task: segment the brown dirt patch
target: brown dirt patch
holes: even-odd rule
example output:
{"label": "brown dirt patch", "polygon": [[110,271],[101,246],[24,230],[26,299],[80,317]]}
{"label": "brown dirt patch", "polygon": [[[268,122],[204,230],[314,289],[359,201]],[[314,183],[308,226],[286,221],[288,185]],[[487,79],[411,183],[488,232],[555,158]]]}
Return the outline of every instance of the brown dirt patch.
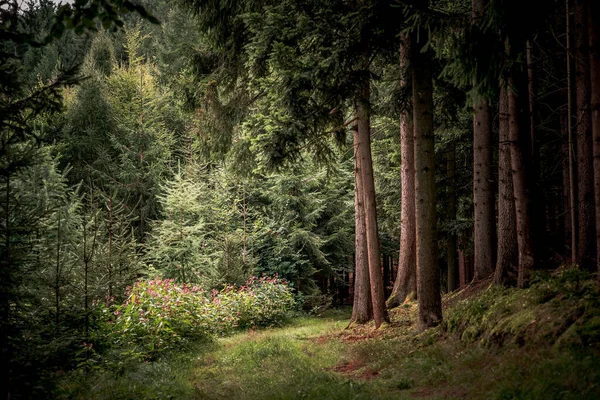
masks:
{"label": "brown dirt patch", "polygon": [[347,343],[354,343],[370,339],[376,336],[374,335],[342,335],[344,336],[340,336],[340,340]]}
{"label": "brown dirt patch", "polygon": [[365,367],[363,363],[357,360],[353,360],[348,362],[334,366],[331,371],[357,379],[362,380],[371,380],[376,378],[380,375],[379,371],[374,370],[368,367]]}
{"label": "brown dirt patch", "polygon": [[364,380],[368,380],[375,379],[379,374],[379,372],[368,368],[367,368],[357,377],[360,379]]}
{"label": "brown dirt patch", "polygon": [[318,337],[312,338],[310,339],[313,343],[318,344],[323,344],[329,341],[331,337],[327,336],[320,336]]}
{"label": "brown dirt patch", "polygon": [[337,365],[331,368],[332,371],[335,372],[343,374],[351,374],[363,367],[362,363],[356,360],[351,361],[341,364]]}

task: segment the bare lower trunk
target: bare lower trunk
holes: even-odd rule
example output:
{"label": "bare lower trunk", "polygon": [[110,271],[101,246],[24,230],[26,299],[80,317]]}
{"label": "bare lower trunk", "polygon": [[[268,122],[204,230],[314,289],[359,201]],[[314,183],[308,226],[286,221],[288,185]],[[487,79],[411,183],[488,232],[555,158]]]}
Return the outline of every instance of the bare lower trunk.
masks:
{"label": "bare lower trunk", "polygon": [[575,0],[575,47],[576,53],[575,62],[576,84],[577,124],[576,126],[577,146],[578,200],[578,238],[577,263],[586,270],[594,270],[596,265],[595,249],[596,245],[594,184],[592,138],[592,122],[590,116],[590,104],[591,96],[588,18],[587,0]]}
{"label": "bare lower trunk", "polygon": [[498,205],[498,254],[494,280],[494,284],[516,284],[517,280],[518,251],[514,195],[512,180],[512,173],[510,152],[509,131],[509,119],[507,89],[505,84],[502,84],[500,92],[499,107],[499,154],[498,159],[499,175],[498,182],[499,186]]}
{"label": "bare lower trunk", "polygon": [[[453,143],[448,154],[447,167],[448,171],[447,174],[449,183],[448,184],[448,219],[451,221],[455,221],[457,212],[457,203],[455,186],[456,164],[456,153],[455,146]],[[447,250],[448,283],[448,293],[458,288],[457,250],[457,238],[455,233],[451,232],[448,237]]]}
{"label": "bare lower trunk", "polygon": [[418,317],[418,324],[420,329],[425,329],[437,325],[442,319],[440,284],[440,274],[437,261],[435,180],[434,136],[433,113],[433,88],[430,53],[420,51],[427,41],[427,31],[421,29],[418,33],[414,33],[411,45],[411,63],[413,67],[413,117],[415,141],[415,168],[416,242]]}
{"label": "bare lower trunk", "polygon": [[[472,280],[473,275],[472,258],[472,254],[470,254],[466,251],[462,249],[459,249],[458,254],[459,263],[458,261],[459,273],[459,288],[463,288],[469,284]],[[463,240],[465,236],[467,236],[464,232],[458,237]]]}
{"label": "bare lower trunk", "polygon": [[570,147],[569,138],[568,113],[567,109],[561,109],[561,131],[563,138],[563,142],[561,148],[562,156],[563,160],[562,165],[562,182],[563,186],[562,201],[562,219],[560,222],[560,231],[563,237],[565,257],[571,254],[570,250],[573,242],[572,239],[572,219],[571,207],[570,172]]}
{"label": "bare lower trunk", "polygon": [[488,277],[493,273],[494,257],[493,250],[494,244],[495,220],[493,180],[491,165],[492,161],[491,131],[489,105],[487,100],[480,100],[476,105],[473,119],[474,131],[474,140],[473,144],[474,154],[474,269],[474,280],[480,280]]}
{"label": "bare lower trunk", "polygon": [[[399,263],[397,276],[390,297],[387,302],[387,307],[392,308],[402,304],[412,293],[416,293],[416,261],[415,202],[414,137],[412,119],[409,111],[405,110],[401,115],[400,126],[401,166],[401,217]],[[410,71],[408,67],[409,49],[410,42],[408,38],[403,37],[400,50],[400,65],[403,71],[403,78],[401,85],[408,85],[411,78]]]}
{"label": "bare lower trunk", "polygon": [[61,261],[60,257],[61,253],[61,209],[58,210],[57,233],[56,260],[55,269],[55,324],[54,333],[55,337],[57,336],[59,331],[60,317],[60,287],[61,265]]}
{"label": "bare lower trunk", "polygon": [[589,24],[590,62],[591,92],[591,115],[592,125],[593,147],[594,182],[595,200],[596,243],[597,256],[596,261],[596,268],[599,274],[598,282],[600,286],[600,20],[600,3],[596,0],[589,3]]}
{"label": "bare lower trunk", "polygon": [[568,140],[569,183],[569,187],[570,223],[571,237],[570,241],[571,245],[571,264],[577,263],[578,203],[578,195],[576,185],[576,168],[575,163],[576,155],[576,151],[573,122],[573,107],[574,83],[572,70],[573,65],[572,48],[572,35],[570,11],[572,7],[572,0],[566,0],[566,37],[567,59],[566,67],[567,71],[567,118]]}
{"label": "bare lower trunk", "polygon": [[[494,263],[495,227],[495,209],[492,164],[491,121],[489,104],[486,99],[476,99],[474,106],[473,124],[474,136],[473,142],[474,160],[474,176],[473,189],[474,211],[474,280],[479,280],[487,278],[493,273]],[[486,0],[473,0],[473,23],[478,25],[485,8]],[[475,80],[474,85],[478,85]]]}
{"label": "bare lower trunk", "polygon": [[[517,238],[519,254],[518,269],[518,287],[524,287],[528,285],[530,275],[536,261],[535,256],[533,230],[533,208],[531,192],[532,185],[530,160],[528,156],[531,152],[529,125],[527,76],[515,64],[509,73],[508,105],[509,117],[509,136],[511,147],[510,154],[511,160],[517,231]],[[524,51],[524,43],[511,43],[511,54],[514,56]]]}
{"label": "bare lower trunk", "polygon": [[373,315],[376,327],[389,320],[386,307],[381,266],[381,260],[377,220],[376,202],[371,150],[370,139],[370,112],[369,108],[370,88],[369,82],[366,81],[358,98],[356,104],[358,123],[358,134],[357,153],[360,157],[360,166],[363,190],[366,232],[371,293],[371,297],[373,305]]}
{"label": "bare lower trunk", "polygon": [[[354,285],[354,298],[351,322],[355,322],[359,324],[364,324],[373,319],[373,313],[370,288],[369,271],[367,256],[367,245],[364,215],[363,192],[361,175],[360,170],[360,158],[355,154],[354,160],[355,166],[355,187],[354,191],[355,197],[355,262]],[[355,125],[354,138],[355,143],[357,143],[358,128]]]}

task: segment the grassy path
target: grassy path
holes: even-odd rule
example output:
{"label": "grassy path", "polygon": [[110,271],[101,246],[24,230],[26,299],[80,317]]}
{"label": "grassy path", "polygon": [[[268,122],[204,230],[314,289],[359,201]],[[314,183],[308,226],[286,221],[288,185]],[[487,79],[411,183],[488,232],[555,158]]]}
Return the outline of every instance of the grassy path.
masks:
{"label": "grassy path", "polygon": [[345,329],[350,311],[333,310],[321,317],[300,317],[282,327],[246,332],[207,343],[192,343],[153,362],[123,364],[117,371],[100,369],[93,373],[78,370],[64,377],[54,398],[103,399],[395,399],[600,399],[600,299],[594,282],[565,281],[559,285],[542,283],[528,290],[493,288],[470,294],[467,301],[458,301],[456,297],[445,298],[445,328],[434,328],[420,334],[414,328],[416,303],[396,308],[391,313],[392,323],[377,330],[371,325]]}
{"label": "grassy path", "polygon": [[369,399],[381,393],[373,382],[367,380],[359,381],[348,378],[335,369],[344,364],[347,348],[342,341],[328,339],[328,335],[336,335],[347,324],[348,316],[342,313],[324,318],[303,318],[296,320],[291,326],[241,334],[220,340],[217,348],[206,355],[194,370],[192,378],[195,394],[194,398],[203,399],[222,399],[226,398],[249,399]]}

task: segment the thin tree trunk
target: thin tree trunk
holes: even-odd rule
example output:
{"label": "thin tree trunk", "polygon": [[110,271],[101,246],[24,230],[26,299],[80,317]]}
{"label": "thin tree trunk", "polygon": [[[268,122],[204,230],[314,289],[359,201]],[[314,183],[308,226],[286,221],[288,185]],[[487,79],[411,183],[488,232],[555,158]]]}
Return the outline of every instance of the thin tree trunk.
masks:
{"label": "thin tree trunk", "polygon": [[560,223],[560,229],[563,235],[565,256],[571,255],[570,248],[571,250],[573,244],[572,237],[572,220],[570,166],[571,162],[570,151],[571,144],[570,146],[568,119],[568,110],[564,109],[561,112],[561,127],[563,139],[561,150],[563,155],[562,170],[563,179],[562,180],[563,185],[562,212],[562,220]]}
{"label": "thin tree trunk", "polygon": [[590,61],[591,93],[591,114],[592,126],[593,148],[594,183],[595,197],[596,249],[597,253],[596,264],[596,268],[598,271],[598,283],[600,286],[600,20],[600,6],[599,1],[595,0],[589,2],[589,27]]}
{"label": "thin tree trunk", "polygon": [[440,273],[437,260],[435,178],[434,130],[433,117],[433,86],[431,66],[431,56],[428,51],[422,52],[421,49],[428,40],[427,30],[421,30],[413,34],[413,41],[411,45],[411,62],[413,73],[413,118],[415,141],[415,170],[416,242],[418,317],[418,325],[421,330],[437,325],[442,319],[440,284]]}
{"label": "thin tree trunk", "polygon": [[[412,293],[416,293],[416,242],[415,219],[415,198],[414,137],[412,118],[409,110],[404,110],[401,115],[400,124],[401,168],[401,217],[399,263],[398,268],[391,295],[387,301],[387,307],[392,308],[402,304]],[[405,36],[401,39],[400,56],[400,63],[403,73],[403,78],[401,85],[405,87],[410,86],[412,78],[408,63],[410,54],[410,40]]]}
{"label": "thin tree trunk", "polygon": [[[474,103],[473,127],[474,131],[473,147],[474,155],[474,176],[473,189],[474,211],[474,280],[479,280],[487,278],[493,273],[494,263],[495,237],[495,206],[492,167],[491,121],[489,102],[483,98],[479,98]],[[477,25],[482,17],[487,3],[485,0],[472,0],[473,12],[473,24]],[[476,87],[478,83],[475,79],[474,86]]]}
{"label": "thin tree trunk", "polygon": [[370,112],[369,108],[370,88],[369,80],[365,80],[362,90],[357,99],[356,106],[358,122],[358,142],[356,151],[360,157],[360,166],[364,200],[365,220],[371,293],[371,298],[373,305],[373,315],[377,329],[384,322],[388,322],[389,318],[385,304],[385,299],[381,266],[381,259],[378,229],[375,191],[370,140]]}
{"label": "thin tree trunk", "polygon": [[60,317],[60,273],[61,275],[60,266],[61,242],[61,211],[59,207],[58,211],[57,232],[56,261],[55,270],[55,325],[54,336],[56,337],[58,333],[59,329]]}
{"label": "thin tree trunk", "polygon": [[[455,145],[452,144],[448,153],[447,165],[448,187],[448,219],[453,222],[456,220],[457,210],[457,203],[455,186],[456,164],[456,152]],[[448,282],[448,292],[455,290],[458,286],[457,251],[457,237],[455,233],[451,232],[448,237],[447,250]]]}
{"label": "thin tree trunk", "polygon": [[[535,204],[533,211],[533,227],[536,229],[534,234],[537,242],[542,243],[546,243],[550,229],[547,223],[547,215],[546,210],[548,206],[544,197],[543,192],[539,184],[541,175],[541,169],[539,148],[536,144],[536,127],[539,123],[536,112],[535,90],[536,84],[536,78],[534,66],[534,49],[531,39],[526,41],[525,55],[527,70],[528,111],[530,154],[528,162],[531,167],[531,185],[529,188],[531,195],[533,204]],[[547,259],[549,247],[543,246],[539,246],[536,250],[536,255],[538,261]]]}
{"label": "thin tree trunk", "polygon": [[386,299],[388,295],[389,273],[388,265],[389,263],[389,255],[383,253],[382,258],[382,264],[383,282],[384,292],[384,296]]}
{"label": "thin tree trunk", "polygon": [[243,271],[246,272],[247,256],[247,212],[246,195],[246,191],[244,187],[243,192],[243,197],[242,201],[243,211],[243,236],[242,263]]}
{"label": "thin tree trunk", "polygon": [[107,266],[108,278],[108,295],[110,299],[113,294],[113,281],[112,258],[113,236],[113,206],[114,208],[113,199],[113,193],[111,192],[109,196],[109,209],[108,232],[109,239],[107,252],[108,262]]}
{"label": "thin tree trunk", "polygon": [[506,85],[502,82],[500,91],[499,106],[499,174],[498,185],[499,183],[498,208],[498,255],[494,279],[494,284],[516,284],[517,280],[518,251],[516,221],[514,195],[512,180],[512,173],[509,134],[509,121],[507,89]]}
{"label": "thin tree trunk", "polygon": [[[517,229],[517,238],[519,254],[518,271],[518,287],[524,287],[528,285],[531,272],[536,262],[534,245],[533,228],[533,208],[531,190],[533,182],[531,182],[532,167],[528,156],[531,152],[528,111],[527,80],[526,74],[515,63],[509,72],[508,108],[509,112],[509,137],[511,146],[510,150]],[[525,53],[524,42],[511,43],[509,52],[515,60],[516,55]]]}
{"label": "thin tree trunk", "polygon": [[[472,256],[466,251],[460,248],[458,252],[459,256],[459,288],[463,288],[469,284],[472,280],[473,273],[472,268],[472,261],[471,263]],[[468,234],[464,232],[460,236],[463,240]]]}
{"label": "thin tree trunk", "polygon": [[364,200],[361,173],[360,158],[357,153],[358,140],[358,128],[356,124],[354,127],[354,166],[355,186],[354,190],[355,218],[355,261],[354,284],[354,295],[352,315],[350,323],[355,322],[359,324],[363,324],[373,319],[373,311],[371,297],[368,260],[367,257],[367,249],[366,232],[364,214]]}
{"label": "thin tree trunk", "polygon": [[88,246],[87,231],[87,227],[83,223],[83,250],[84,272],[84,332],[86,340],[88,335],[89,324],[88,305],[89,294],[88,291],[88,279],[90,259]]}
{"label": "thin tree trunk", "polygon": [[575,46],[576,54],[575,61],[577,120],[576,130],[577,140],[578,204],[578,239],[577,262],[579,266],[587,270],[595,269],[596,264],[595,249],[596,245],[594,184],[592,138],[592,124],[590,116],[590,103],[591,97],[589,37],[588,26],[588,5],[586,0],[575,0]]}
{"label": "thin tree trunk", "polygon": [[570,223],[571,235],[571,263],[575,264],[577,261],[578,206],[576,182],[577,182],[575,161],[576,157],[576,152],[573,122],[573,98],[574,90],[572,69],[573,65],[572,48],[571,14],[572,0],[566,0],[566,37],[567,59],[566,67],[567,71],[567,111],[568,143],[569,176],[570,208],[569,210],[571,219]]}
{"label": "thin tree trunk", "polygon": [[539,158],[536,150],[535,141],[535,129],[536,125],[535,108],[535,77],[533,65],[533,45],[530,39],[526,41],[526,58],[527,66],[529,109],[529,125],[531,149],[532,164],[536,166],[539,162]]}

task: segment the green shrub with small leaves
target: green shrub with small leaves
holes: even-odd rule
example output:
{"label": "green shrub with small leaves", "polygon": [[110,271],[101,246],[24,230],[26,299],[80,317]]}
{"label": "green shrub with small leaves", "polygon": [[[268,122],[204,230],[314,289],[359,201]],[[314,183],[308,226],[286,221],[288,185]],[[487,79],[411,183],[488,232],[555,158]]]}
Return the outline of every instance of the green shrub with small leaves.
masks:
{"label": "green shrub with small leaves", "polygon": [[139,281],[127,289],[127,298],[123,304],[103,306],[102,312],[107,322],[107,341],[128,352],[144,358],[151,358],[160,352],[173,347],[184,340],[206,340],[229,333],[236,329],[272,325],[282,322],[294,308],[295,303],[291,291],[286,282],[274,277],[251,277],[242,287],[227,286],[220,290],[207,291],[198,286],[175,283],[173,279],[155,279],[147,281]]}

